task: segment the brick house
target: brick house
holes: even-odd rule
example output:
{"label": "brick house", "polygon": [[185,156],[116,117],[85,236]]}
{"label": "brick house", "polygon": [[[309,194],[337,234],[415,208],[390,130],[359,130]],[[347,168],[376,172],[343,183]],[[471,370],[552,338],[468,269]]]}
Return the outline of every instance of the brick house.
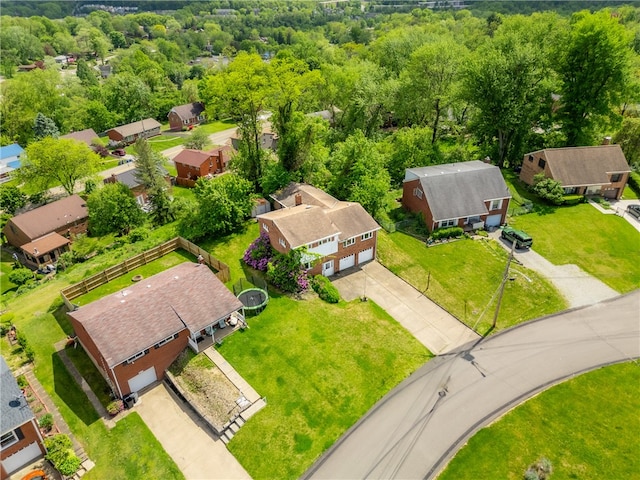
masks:
{"label": "brick house", "polygon": [[602,145],[589,147],[574,147],[547,149],[529,153],[524,156],[519,179],[528,185],[533,185],[535,176],[541,172],[547,177],[560,182],[566,194],[593,195],[600,195],[605,198],[619,200],[622,194],[631,170],[619,145]]}
{"label": "brick house", "polygon": [[421,214],[430,232],[439,228],[458,226],[468,230],[490,227],[496,227],[506,222],[506,217],[511,195],[498,167],[479,161],[457,163],[407,169],[403,183],[402,204],[408,211]]}
{"label": "brick house", "polygon": [[9,220],[2,230],[9,244],[22,250],[26,265],[36,268],[48,264],[56,262],[60,254],[67,250],[72,236],[86,232],[88,224],[88,212],[85,200],[77,195],[73,195],[13,217]]}
{"label": "brick house", "polygon": [[87,129],[67,134],[60,137],[62,139],[71,139],[79,141],[84,143],[93,148],[93,141],[99,138],[98,134],[91,128]]}
{"label": "brick house", "polygon": [[204,121],[206,118],[204,105],[200,102],[194,102],[187,104],[173,107],[170,111],[168,115],[169,124],[172,131],[179,131],[190,126],[196,125]]}
{"label": "brick house", "polygon": [[41,434],[35,417],[4,358],[0,355],[0,479],[4,480],[12,473],[46,453]]}
{"label": "brick house", "polygon": [[[145,187],[137,177],[137,168],[132,169],[118,174],[113,174],[102,181],[106,184],[113,183],[121,183],[127,186],[131,191],[136,199],[137,203],[141,206],[144,206],[148,200],[148,194]],[[160,167],[160,172],[165,180],[169,189],[171,186],[171,178],[168,173],[164,168]]]}
{"label": "brick house", "polygon": [[273,198],[275,205],[274,211],[257,216],[261,231],[267,232],[273,249],[285,254],[294,249],[306,246],[309,254],[303,260],[312,275],[321,274],[329,276],[351,267],[365,263],[375,258],[377,245],[377,231],[381,228],[359,203],[339,201],[325,192],[309,185],[293,183]]}
{"label": "brick house", "polygon": [[140,137],[147,138],[161,134],[160,133],[161,124],[154,119],[148,117],[147,119],[113,128],[107,131],[107,134],[112,143],[120,144],[118,143],[132,144]]}
{"label": "brick house", "polygon": [[201,177],[211,176],[225,172],[233,150],[228,146],[222,146],[206,151],[187,149],[182,150],[173,160],[176,167],[178,179],[184,179],[194,181]]}
{"label": "brick house", "polygon": [[212,346],[216,329],[225,327],[225,322],[233,316],[243,321],[242,304],[211,271],[206,265],[186,262],[134,284],[120,291],[78,308],[67,313],[79,341],[93,362],[118,396],[122,397],[132,392],[137,392],[161,378],[164,372],[188,345],[197,353]]}

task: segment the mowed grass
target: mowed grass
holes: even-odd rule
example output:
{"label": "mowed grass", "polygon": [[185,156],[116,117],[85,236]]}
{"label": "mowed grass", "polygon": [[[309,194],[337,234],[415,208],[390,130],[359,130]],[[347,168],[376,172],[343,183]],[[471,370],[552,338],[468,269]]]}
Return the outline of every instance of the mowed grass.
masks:
{"label": "mowed grass", "polygon": [[9,281],[8,275],[12,272],[14,263],[13,257],[11,255],[5,248],[0,251],[0,294],[5,294],[5,292],[16,290],[18,286]]}
{"label": "mowed grass", "polygon": [[542,457],[549,458],[553,467],[552,479],[636,479],[640,477],[640,414],[640,367],[636,361],[600,369],[580,376],[550,389],[517,408],[492,425],[478,432],[455,457],[440,476],[439,480],[492,479],[521,480],[528,466]]}
{"label": "mowed grass", "polygon": [[620,293],[625,293],[640,287],[640,233],[636,230],[624,219],[616,215],[603,214],[589,204],[581,204],[576,206],[557,208],[554,213],[548,215],[533,213],[512,218],[509,224],[525,231],[534,238],[534,250],[556,265],[575,264]]}
{"label": "mowed grass", "polygon": [[249,319],[250,329],[227,337],[219,350],[234,367],[268,402],[267,406],[247,422],[229,444],[230,450],[254,479],[296,479],[330,446],[386,393],[431,357],[430,353],[403,328],[372,302],[341,302],[337,305],[327,304],[310,293],[307,299],[295,300],[285,296],[272,296],[267,308],[257,317]]}
{"label": "mowed grass", "polygon": [[[427,248],[424,243],[408,235],[398,232],[392,234],[378,232],[378,257],[382,264],[479,333],[487,333],[491,326],[497,303],[497,294],[504,274],[508,253],[493,240],[476,240],[464,239]],[[508,280],[505,287],[496,329],[501,330],[525,321],[563,310],[568,306],[566,301],[550,282],[533,271],[512,263]]]}

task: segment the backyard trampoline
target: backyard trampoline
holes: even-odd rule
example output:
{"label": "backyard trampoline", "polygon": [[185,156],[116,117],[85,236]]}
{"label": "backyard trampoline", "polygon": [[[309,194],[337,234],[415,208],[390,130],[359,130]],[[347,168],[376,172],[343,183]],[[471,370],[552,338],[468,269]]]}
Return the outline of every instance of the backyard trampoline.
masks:
{"label": "backyard trampoline", "polygon": [[236,297],[241,301],[244,306],[245,315],[256,315],[264,309],[268,302],[268,295],[265,290],[258,288],[251,288],[244,290]]}

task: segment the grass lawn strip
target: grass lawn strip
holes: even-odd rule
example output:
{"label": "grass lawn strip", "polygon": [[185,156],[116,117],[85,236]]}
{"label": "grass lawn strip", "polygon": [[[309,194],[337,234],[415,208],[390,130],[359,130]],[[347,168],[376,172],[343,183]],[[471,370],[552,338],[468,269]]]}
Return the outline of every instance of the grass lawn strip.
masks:
{"label": "grass lawn strip", "polygon": [[5,292],[16,290],[18,286],[9,281],[8,275],[12,272],[13,268],[14,261],[12,255],[5,249],[0,250],[0,285],[1,283],[0,292],[1,294],[5,294]]}
{"label": "grass lawn strip", "polygon": [[[496,242],[489,240],[473,240],[465,239],[428,248],[420,241],[408,235],[398,232],[391,234],[378,232],[378,256],[382,264],[479,333],[486,333],[491,325],[497,302],[496,294],[504,273],[508,255]],[[510,280],[506,284],[496,330],[504,329],[528,320],[566,309],[568,305],[566,301],[550,282],[535,272],[513,263],[510,269]]]}
{"label": "grass lawn strip", "polygon": [[268,405],[243,426],[228,447],[253,478],[297,478],[331,445],[387,392],[431,357],[430,353],[403,328],[374,303],[357,301],[330,305],[309,294],[308,299],[296,301],[288,297],[272,294],[268,307],[259,316],[249,320],[250,329],[227,337],[219,351],[260,394],[267,397]]}
{"label": "grass lawn strip", "polygon": [[606,215],[601,213],[591,205],[582,204],[574,206],[557,208],[552,216],[533,213],[512,218],[510,222],[512,226],[525,231],[534,238],[534,250],[556,265],[575,264],[620,293],[625,293],[640,287],[640,234],[624,219],[615,215]]}
{"label": "grass lawn strip", "polygon": [[626,479],[637,478],[640,471],[640,415],[640,369],[637,361],[598,369],[547,390],[509,413],[493,424],[477,433],[450,463],[438,480],[460,480],[482,478],[520,480],[528,466],[543,456],[552,462],[553,470],[552,479]]}

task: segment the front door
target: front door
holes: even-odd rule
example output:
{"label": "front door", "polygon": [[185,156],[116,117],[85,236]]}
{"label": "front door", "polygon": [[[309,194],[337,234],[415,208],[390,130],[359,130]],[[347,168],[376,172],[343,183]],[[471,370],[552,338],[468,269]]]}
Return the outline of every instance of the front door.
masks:
{"label": "front door", "polygon": [[333,275],[334,273],[334,260],[330,260],[323,263],[322,274],[327,277]]}

